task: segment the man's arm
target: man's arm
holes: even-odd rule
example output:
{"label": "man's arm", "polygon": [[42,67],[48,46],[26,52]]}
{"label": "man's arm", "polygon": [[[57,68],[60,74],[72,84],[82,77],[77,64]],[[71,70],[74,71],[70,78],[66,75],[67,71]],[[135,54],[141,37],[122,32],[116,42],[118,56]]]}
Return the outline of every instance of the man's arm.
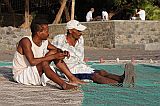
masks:
{"label": "man's arm", "polygon": [[65,56],[61,53],[58,53],[43,57],[39,58],[34,58],[34,56],[31,48],[32,46],[32,45],[29,39],[27,38],[23,38],[20,42],[17,49],[19,53],[20,51],[19,50],[22,49],[22,52],[21,53],[26,56],[27,60],[29,61],[30,65],[34,65],[33,66],[38,64],[42,62],[43,61],[49,61],[55,59],[63,59],[64,57]]}
{"label": "man's arm", "polygon": [[57,47],[56,47],[49,42],[48,41],[48,45],[47,49],[49,50],[53,50],[57,51]]}
{"label": "man's arm", "polygon": [[[64,51],[60,48],[58,48],[55,46],[58,39],[56,38],[57,39],[54,38],[51,45],[50,41],[48,44],[48,49],[51,50],[55,50],[55,52],[62,53],[68,58],[70,57],[70,55],[68,51]],[[54,46],[54,44],[55,44],[55,45]]]}

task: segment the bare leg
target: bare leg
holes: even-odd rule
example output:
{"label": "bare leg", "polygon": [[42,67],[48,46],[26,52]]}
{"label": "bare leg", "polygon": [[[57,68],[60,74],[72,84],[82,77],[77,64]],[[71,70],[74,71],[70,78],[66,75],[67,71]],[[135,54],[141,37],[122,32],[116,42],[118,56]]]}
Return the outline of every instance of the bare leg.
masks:
{"label": "bare leg", "polygon": [[[70,83],[81,84],[85,84],[85,82],[80,80],[80,79],[77,78],[72,74],[67,66],[63,60],[54,60],[54,62],[57,67],[58,68],[67,76],[70,81]],[[49,55],[57,53],[54,51],[56,50],[51,50],[45,55]]]}
{"label": "bare leg", "polygon": [[80,79],[77,78],[72,74],[67,66],[63,60],[56,60],[58,61],[54,61],[57,67],[69,78],[70,82],[70,83],[81,84],[85,84],[85,82],[80,80]]}
{"label": "bare leg", "polygon": [[118,81],[105,77],[101,76],[99,73],[94,73],[92,77],[92,79],[95,83],[104,84],[113,84],[118,83]]}
{"label": "bare leg", "polygon": [[115,80],[119,82],[120,83],[122,83],[124,79],[124,75],[119,76],[119,75],[112,74],[102,70],[100,71],[97,72],[97,73],[102,76],[107,78]]}
{"label": "bare leg", "polygon": [[61,86],[63,90],[66,90],[76,88],[77,86],[72,85],[68,84],[65,82],[60,78],[59,77],[50,67],[49,64],[50,63],[46,61],[41,64],[38,64],[37,67],[38,71],[40,75],[41,76],[43,72],[44,69],[44,72],[48,78],[52,80],[54,82]]}

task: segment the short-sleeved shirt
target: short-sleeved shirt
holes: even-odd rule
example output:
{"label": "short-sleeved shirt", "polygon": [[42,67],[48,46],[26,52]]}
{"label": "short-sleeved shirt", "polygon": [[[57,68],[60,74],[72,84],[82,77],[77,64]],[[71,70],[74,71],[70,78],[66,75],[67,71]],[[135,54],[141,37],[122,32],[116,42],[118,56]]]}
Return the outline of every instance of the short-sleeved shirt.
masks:
{"label": "short-sleeved shirt", "polygon": [[88,22],[92,20],[93,19],[92,15],[92,11],[89,11],[86,16],[86,21]]}
{"label": "short-sleeved shirt", "polygon": [[144,10],[140,10],[137,14],[139,14],[139,16],[141,20],[145,20],[145,11]]}
{"label": "short-sleeved shirt", "polygon": [[102,19],[104,20],[108,20],[108,13],[106,11],[102,11]]}
{"label": "short-sleeved shirt", "polygon": [[66,39],[66,35],[62,34],[63,35],[59,35],[55,36],[52,42],[52,44],[58,48],[60,48],[60,49],[68,51],[70,53],[70,57],[69,58],[65,58],[64,61],[66,63],[72,74],[90,74],[95,72],[93,71],[94,69],[90,67],[83,61],[84,59],[84,40],[82,35],[79,40],[77,42],[75,46],[73,46],[69,45],[69,44]]}

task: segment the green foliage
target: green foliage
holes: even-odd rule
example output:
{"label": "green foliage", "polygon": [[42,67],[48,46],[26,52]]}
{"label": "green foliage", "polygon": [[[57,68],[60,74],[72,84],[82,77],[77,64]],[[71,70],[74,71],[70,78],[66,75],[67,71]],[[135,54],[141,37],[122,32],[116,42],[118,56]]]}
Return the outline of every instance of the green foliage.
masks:
{"label": "green foliage", "polygon": [[144,0],[142,1],[138,4],[139,9],[140,8],[143,8],[146,12],[146,19],[151,20],[160,20],[160,8],[158,6],[154,5],[154,0]]}
{"label": "green foliage", "polygon": [[128,0],[112,0],[112,1],[114,4],[114,6],[121,7],[128,2],[126,1]]}
{"label": "green foliage", "polygon": [[155,6],[154,7],[152,10],[153,11],[148,12],[147,18],[150,20],[160,20],[160,8],[159,8]]}

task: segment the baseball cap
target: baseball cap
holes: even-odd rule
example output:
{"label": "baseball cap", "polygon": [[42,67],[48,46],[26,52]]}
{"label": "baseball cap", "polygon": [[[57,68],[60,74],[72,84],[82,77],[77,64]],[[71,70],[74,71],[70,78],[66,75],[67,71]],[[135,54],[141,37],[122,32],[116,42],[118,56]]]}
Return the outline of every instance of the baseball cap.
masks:
{"label": "baseball cap", "polygon": [[87,27],[81,24],[80,23],[79,21],[75,20],[69,20],[71,21],[67,22],[66,29],[76,29],[80,31],[84,31]]}

